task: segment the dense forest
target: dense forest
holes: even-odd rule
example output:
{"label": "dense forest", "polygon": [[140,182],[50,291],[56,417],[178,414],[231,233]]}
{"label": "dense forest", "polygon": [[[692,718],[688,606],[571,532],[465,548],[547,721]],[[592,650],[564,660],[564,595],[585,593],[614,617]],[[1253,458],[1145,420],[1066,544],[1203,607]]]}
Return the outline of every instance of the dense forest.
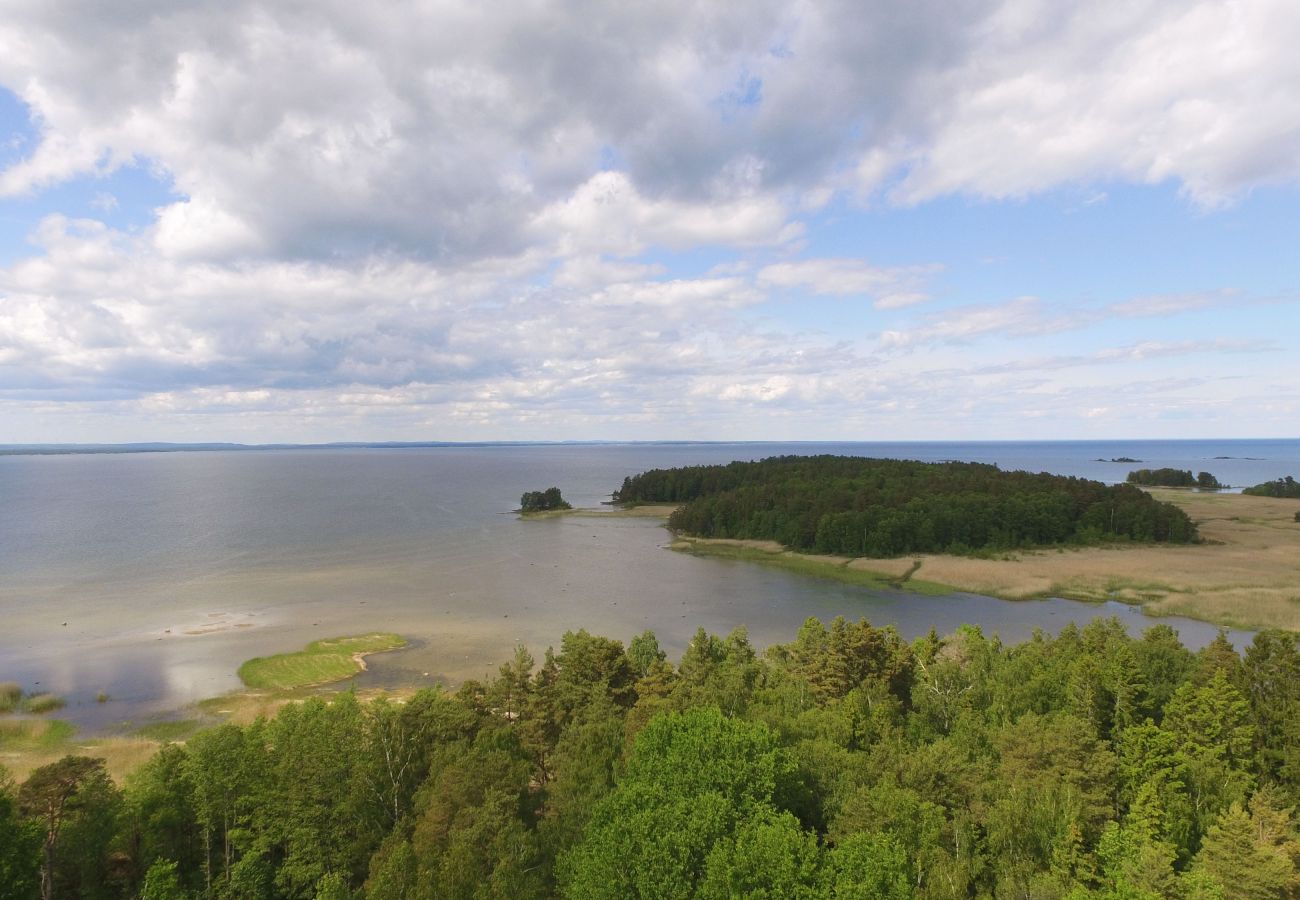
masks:
{"label": "dense forest", "polygon": [[1134,639],[1113,619],[1008,646],[972,627],[907,643],[890,627],[810,619],[791,642],[758,655],[742,629],[722,638],[699,631],[677,666],[670,664],[649,632],[624,645],[580,630],[537,665],[522,647],[495,677],[455,691],[423,690],[403,702],[361,702],[349,692],[286,707],[273,720],[220,726],[162,750],[120,786],[108,778],[99,759],[68,757],[0,790],[0,896],[7,898],[369,898],[375,900],[454,898],[1022,898],[1083,900],[1289,898],[1300,892],[1300,834],[1293,812],[1300,799],[1300,650],[1295,633],[1261,632],[1241,656],[1222,637],[1194,655],[1161,624]]}
{"label": "dense forest", "polygon": [[1285,478],[1281,478],[1243,489],[1242,494],[1280,498],[1300,498],[1300,483],[1295,480],[1293,476],[1286,476]]}
{"label": "dense forest", "polygon": [[653,470],[627,478],[613,497],[616,502],[682,503],[669,520],[671,528],[695,536],[776,540],[789,548],[836,555],[882,557],[922,552],[968,553],[974,551],[1122,541],[1187,543],[1197,540],[1196,527],[1183,511],[1130,485],[1107,485],[1088,479],[1002,470],[992,465],[956,462],[938,463],[831,456],[785,456],[750,462]]}
{"label": "dense forest", "polygon": [[542,491],[533,491],[525,492],[521,497],[521,504],[520,511],[524,513],[572,509],[571,504],[564,500],[558,487],[552,487]]}
{"label": "dense forest", "polygon": [[1167,467],[1155,469],[1139,469],[1128,473],[1127,482],[1131,484],[1146,486],[1198,488],[1204,490],[1218,490],[1225,487],[1209,472],[1200,472],[1194,476],[1190,470],[1181,470]]}

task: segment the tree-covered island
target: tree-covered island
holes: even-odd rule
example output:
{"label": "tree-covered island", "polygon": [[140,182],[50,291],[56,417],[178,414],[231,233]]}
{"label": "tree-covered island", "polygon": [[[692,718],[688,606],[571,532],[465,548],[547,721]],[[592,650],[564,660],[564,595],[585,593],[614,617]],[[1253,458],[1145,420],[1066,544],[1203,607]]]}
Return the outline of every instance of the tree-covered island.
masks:
{"label": "tree-covered island", "polygon": [[571,504],[564,500],[558,487],[552,487],[542,491],[533,491],[525,492],[521,498],[520,513],[532,513],[572,509]]}
{"label": "tree-covered island", "polygon": [[668,522],[674,530],[700,537],[774,540],[791,549],[855,557],[888,557],[914,553],[963,553],[1036,547],[1095,544],[1115,541],[1189,543],[1197,540],[1197,527],[1183,511],[1131,485],[1111,485],[1080,478],[1004,470],[992,465],[960,462],[937,463],[835,456],[785,456],[750,462],[651,470],[625,479],[613,500],[624,503],[680,503]]}
{"label": "tree-covered island", "polygon": [[1228,486],[1219,482],[1215,476],[1210,473],[1202,471],[1193,476],[1191,471],[1166,467],[1155,469],[1141,469],[1130,472],[1126,479],[1128,483],[1143,486],[1197,488],[1203,490],[1219,490]]}

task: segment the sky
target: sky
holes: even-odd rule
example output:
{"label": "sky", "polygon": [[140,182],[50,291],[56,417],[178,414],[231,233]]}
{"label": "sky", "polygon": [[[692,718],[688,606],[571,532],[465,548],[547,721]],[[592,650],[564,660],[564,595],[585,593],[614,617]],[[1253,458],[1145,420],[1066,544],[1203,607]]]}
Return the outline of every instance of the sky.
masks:
{"label": "sky", "polygon": [[1300,436],[1300,5],[1291,0],[1030,0],[546,2],[276,0],[0,0],[0,443],[156,441],[515,440],[1000,440]]}

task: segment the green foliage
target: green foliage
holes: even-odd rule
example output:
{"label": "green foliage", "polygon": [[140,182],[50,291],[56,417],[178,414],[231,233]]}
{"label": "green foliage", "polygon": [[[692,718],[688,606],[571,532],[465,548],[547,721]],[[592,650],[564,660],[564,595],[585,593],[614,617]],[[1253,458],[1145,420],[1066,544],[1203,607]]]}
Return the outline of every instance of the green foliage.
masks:
{"label": "green foliage", "polygon": [[796,818],[788,813],[757,814],[741,823],[734,834],[718,841],[709,853],[705,863],[705,873],[697,895],[704,900],[725,900],[736,897],[754,898],[758,900],[813,900],[826,896],[823,889],[822,852],[815,835],[804,830]]}
{"label": "green foliage", "polygon": [[836,900],[909,900],[913,895],[910,880],[910,868],[906,853],[896,840],[888,834],[876,831],[860,831],[836,846],[830,854],[830,886]]}
{"label": "green foliage", "polygon": [[29,900],[37,895],[40,883],[42,833],[37,821],[22,817],[12,790],[12,784],[4,769],[0,766],[0,896],[17,900]]}
{"label": "green foliage", "polygon": [[1141,469],[1130,472],[1126,479],[1129,484],[1166,487],[1195,487],[1204,490],[1218,490],[1224,487],[1213,475],[1207,472],[1201,472],[1194,476],[1190,470],[1180,470],[1172,468],[1160,468],[1158,469]]}
{"label": "green foliage", "polygon": [[[771,822],[778,810],[775,799],[784,793],[794,772],[766,727],[724,717],[717,709],[699,708],[657,717],[640,734],[619,786],[596,807],[582,842],[560,859],[560,883],[566,897],[695,897],[713,859],[712,891],[720,891],[742,875],[734,870],[740,859],[752,857],[753,844],[780,840],[780,835],[761,829],[760,821]],[[806,860],[787,860],[794,878],[806,875]],[[790,849],[794,857],[807,856],[796,847]]]}
{"label": "green foliage", "polygon": [[666,654],[661,650],[657,639],[653,631],[648,630],[632,639],[628,646],[627,655],[637,676],[642,677],[648,674],[655,665],[666,661]]}
{"label": "green foliage", "polygon": [[142,900],[185,900],[186,896],[178,871],[177,863],[171,860],[159,859],[152,864],[146,874],[140,896]]}
{"label": "green foliage", "polygon": [[[1244,488],[1242,494],[1280,498],[1300,498],[1300,483],[1292,476],[1285,477]],[[1300,521],[1300,514],[1297,514],[1297,520]]]}
{"label": "green foliage", "polygon": [[136,871],[151,872],[155,864],[171,864],[173,873],[179,873],[180,885],[193,891],[202,886],[203,846],[196,816],[195,784],[191,774],[191,760],[186,748],[172,744],[164,747],[126,780],[121,832],[134,851]]}
{"label": "green foliage", "polygon": [[681,503],[668,522],[677,531],[702,537],[776,540],[791,549],[856,557],[886,557],[925,552],[965,553],[1115,540],[1186,543],[1196,540],[1196,528],[1184,512],[1130,485],[1109,486],[1089,480],[1023,472],[1005,472],[992,465],[968,463],[928,463],[829,456],[789,457],[724,465],[652,470],[626,479],[614,498],[619,501]]}
{"label": "green foliage", "polygon": [[1286,850],[1274,844],[1259,832],[1244,809],[1235,802],[1223,812],[1207,832],[1204,843],[1194,862],[1193,870],[1203,875],[1205,879],[1218,887],[1225,900],[1269,900],[1281,897],[1297,886],[1294,862]]}
{"label": "green foliage", "polygon": [[67,756],[57,762],[37,768],[21,786],[18,795],[19,808],[26,817],[35,821],[43,833],[41,873],[41,894],[45,899],[61,894],[91,899],[111,896],[107,854],[116,830],[121,797],[105,770],[103,761],[82,756]]}
{"label": "green foliage", "polygon": [[414,900],[567,897],[1069,898],[1075,900],[1286,898],[1300,895],[1300,835],[1295,824],[1300,653],[1295,634],[1261,631],[1242,658],[1223,636],[1191,655],[1166,625],[1131,639],[1117,620],[1101,620],[1009,646],[971,626],[905,643],[893,629],[859,621],[809,619],[790,640],[758,655],[743,628],[721,637],[700,629],[675,666],[648,633],[623,644],[582,630],[570,633],[538,665],[523,647],[486,682],[363,704],[349,693],[287,707],[272,720],[200,730],[183,745],[168,745],[116,790],[99,761],[72,757],[33,772],[16,797],[0,783],[0,896],[25,900],[38,892],[43,859],[53,896],[114,899],[140,897]]}
{"label": "green foliage", "polygon": [[520,503],[520,512],[529,513],[572,509],[571,504],[563,500],[559,487],[552,487],[542,491],[534,491],[526,492],[522,495]]}

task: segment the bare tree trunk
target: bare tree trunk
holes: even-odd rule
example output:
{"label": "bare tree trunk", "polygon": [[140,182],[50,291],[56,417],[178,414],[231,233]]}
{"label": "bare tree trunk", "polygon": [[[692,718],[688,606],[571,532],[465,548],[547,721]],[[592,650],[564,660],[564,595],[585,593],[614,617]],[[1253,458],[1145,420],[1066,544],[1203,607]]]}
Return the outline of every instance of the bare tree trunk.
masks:
{"label": "bare tree trunk", "polygon": [[53,872],[55,833],[49,832],[44,844],[44,856],[41,877],[41,894],[42,900],[53,900]]}

